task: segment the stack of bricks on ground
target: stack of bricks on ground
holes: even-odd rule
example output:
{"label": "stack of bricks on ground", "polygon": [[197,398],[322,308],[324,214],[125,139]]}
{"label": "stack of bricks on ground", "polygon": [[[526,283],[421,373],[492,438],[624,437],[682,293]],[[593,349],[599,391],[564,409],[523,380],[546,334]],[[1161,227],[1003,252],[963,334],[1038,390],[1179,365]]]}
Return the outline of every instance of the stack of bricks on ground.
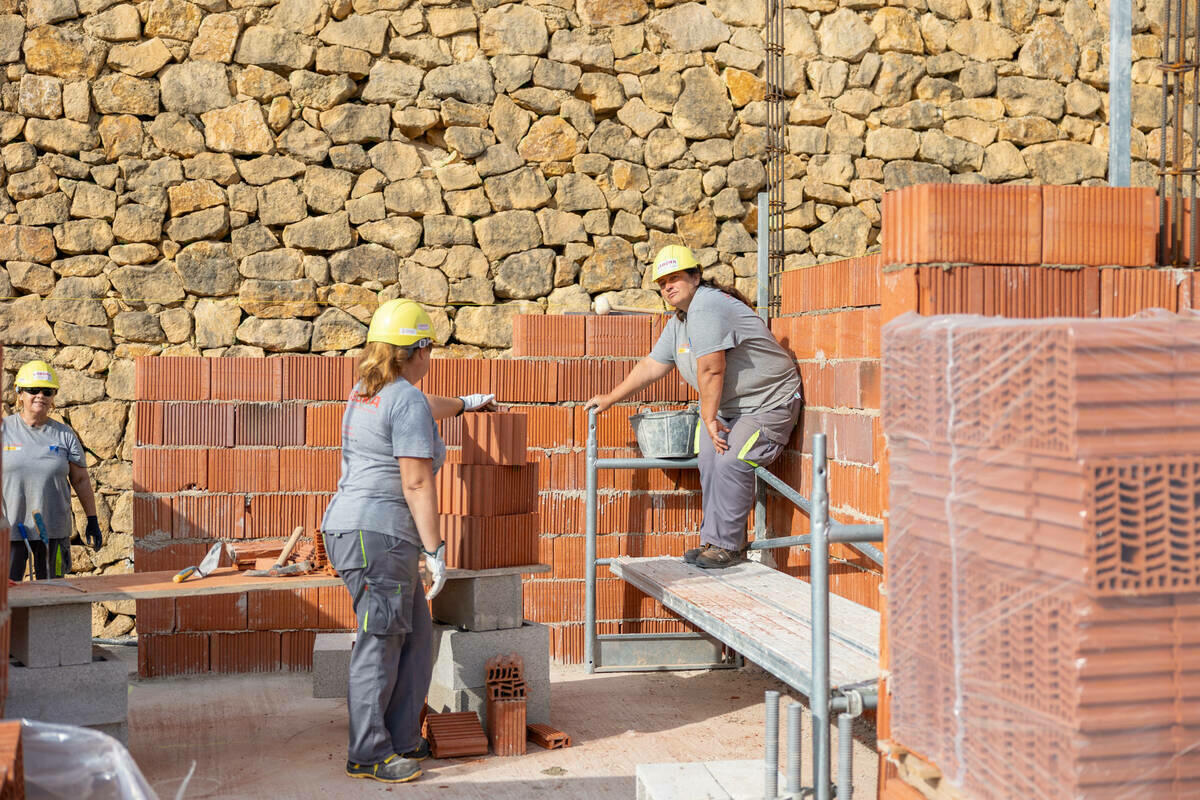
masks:
{"label": "stack of bricks on ground", "polygon": [[928,758],[975,800],[1012,796],[1094,799],[1130,796],[1191,796],[1200,790],[1200,760],[1185,709],[1192,700],[1193,655],[1199,649],[1200,521],[1195,500],[1200,483],[1200,315],[1189,312],[1141,319],[1033,322],[899,318],[884,329],[884,419],[890,448],[891,530],[888,551],[891,734],[895,742]]}

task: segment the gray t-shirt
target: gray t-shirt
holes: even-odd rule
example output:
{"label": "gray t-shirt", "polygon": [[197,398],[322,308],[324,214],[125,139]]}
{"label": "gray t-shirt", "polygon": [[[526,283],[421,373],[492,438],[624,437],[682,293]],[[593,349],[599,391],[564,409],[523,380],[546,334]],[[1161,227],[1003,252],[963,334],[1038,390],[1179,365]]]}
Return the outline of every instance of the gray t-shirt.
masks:
{"label": "gray t-shirt", "polygon": [[792,357],[777,342],[761,318],[741,301],[711,287],[699,287],[688,309],[686,322],[671,317],[649,355],[661,364],[674,364],[686,382],[698,391],[696,359],[724,349],[726,361],[724,380],[718,413],[726,418],[776,408],[791,402],[800,392],[801,382]]}
{"label": "gray t-shirt", "polygon": [[86,466],[83,447],[76,433],[66,424],[51,418],[36,428],[28,426],[17,413],[3,418],[3,478],[2,489],[5,513],[10,525],[10,540],[18,541],[22,538],[16,525],[23,524],[31,542],[41,539],[33,515],[39,511],[50,539],[70,538],[73,526],[70,500],[69,463]]}
{"label": "gray t-shirt", "polygon": [[445,446],[439,434],[425,394],[403,379],[397,379],[369,398],[358,395],[358,386],[351,392],[342,423],[342,471],[337,491],[323,518],[322,529],[326,531],[369,530],[396,537],[420,546],[420,538],[404,495],[400,469],[396,459],[402,457],[432,459],[435,474],[445,460]]}

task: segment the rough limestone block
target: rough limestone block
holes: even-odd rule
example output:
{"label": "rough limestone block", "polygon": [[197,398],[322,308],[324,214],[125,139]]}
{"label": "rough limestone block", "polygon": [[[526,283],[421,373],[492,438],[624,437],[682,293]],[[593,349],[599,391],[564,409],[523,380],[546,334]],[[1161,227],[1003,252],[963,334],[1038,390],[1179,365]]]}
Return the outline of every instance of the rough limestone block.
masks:
{"label": "rough limestone block", "polygon": [[[433,712],[451,712],[472,711],[478,714],[486,730],[486,693],[485,686],[454,690],[435,681],[431,683],[427,698],[427,703]],[[539,723],[550,725],[550,685],[548,681],[527,682],[526,715],[527,724]]]}
{"label": "rough limestone block", "polygon": [[40,668],[31,668],[10,662],[5,716],[11,718],[27,718],[46,722],[85,726],[121,723],[127,719],[128,698],[127,665],[106,648],[95,646],[92,650],[92,660],[88,664]]}
{"label": "rough limestone block", "polygon": [[313,678],[313,698],[343,698],[347,697],[350,659],[356,633],[323,633],[315,635],[312,674]]}
{"label": "rough limestone block", "polygon": [[486,631],[519,628],[523,622],[523,599],[520,574],[454,579],[448,580],[442,590],[432,603],[432,612],[435,620],[470,631]]}
{"label": "rough limestone block", "polygon": [[10,653],[23,667],[42,668],[88,664],[92,661],[91,624],[91,606],[85,602],[52,606],[13,608]]}
{"label": "rough limestone block", "polygon": [[515,653],[524,660],[524,677],[527,683],[549,682],[549,628],[541,624],[526,621],[520,628],[490,631],[460,631],[447,625],[434,625],[433,642],[434,660],[433,681],[451,690],[458,690],[484,686],[486,680],[486,662],[495,656]]}

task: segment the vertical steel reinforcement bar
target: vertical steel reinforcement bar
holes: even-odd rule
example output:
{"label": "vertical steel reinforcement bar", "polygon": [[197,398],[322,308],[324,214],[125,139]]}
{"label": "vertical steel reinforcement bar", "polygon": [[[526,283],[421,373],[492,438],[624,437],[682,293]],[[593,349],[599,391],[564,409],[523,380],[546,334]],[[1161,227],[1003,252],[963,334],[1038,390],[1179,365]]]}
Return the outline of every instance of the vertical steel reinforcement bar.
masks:
{"label": "vertical steel reinforcement bar", "polygon": [[813,763],[814,797],[818,800],[830,800],[831,787],[830,680],[829,641],[828,508],[826,446],[825,434],[814,434],[812,441],[813,463],[810,526],[812,538],[810,553],[810,567],[812,622],[812,689],[810,700],[813,722]]}
{"label": "vertical steel reinforcement bar", "polygon": [[[784,23],[786,0],[767,0],[765,7],[764,36],[766,57],[765,76],[766,86],[765,95],[767,111],[766,140],[768,200],[767,204],[768,316],[775,317],[780,314],[781,302],[780,278],[784,265],[784,164],[787,151],[786,134],[787,128],[785,94]],[[759,208],[760,232],[764,210],[760,202]]]}
{"label": "vertical steel reinforcement bar", "polygon": [[585,457],[586,485],[585,572],[585,606],[584,659],[587,673],[592,674],[595,670],[596,605],[597,507],[597,477],[596,462],[598,454],[597,433],[597,411],[593,408],[588,411],[588,434]]}
{"label": "vertical steel reinforcement bar", "polygon": [[[1162,80],[1158,175],[1159,179],[1159,212],[1160,234],[1159,263],[1163,265],[1195,267],[1200,220],[1192,212],[1196,199],[1198,174],[1197,125],[1200,120],[1200,97],[1197,93],[1197,83],[1200,78],[1200,49],[1196,45],[1198,23],[1200,19],[1200,0],[1191,0],[1194,5],[1189,21],[1189,0],[1167,0],[1164,6],[1163,53],[1160,65]],[[1131,56],[1128,51],[1117,53],[1118,23],[1123,29],[1132,25],[1126,18],[1118,19],[1117,14],[1130,13],[1120,0],[1112,0],[1110,73],[1115,76],[1121,64],[1128,68]],[[1128,131],[1129,121],[1120,128],[1117,88],[1112,86],[1112,120],[1110,126],[1110,173],[1115,175],[1111,155],[1117,138],[1115,130]],[[1186,129],[1187,111],[1190,104],[1192,113],[1191,130]]]}

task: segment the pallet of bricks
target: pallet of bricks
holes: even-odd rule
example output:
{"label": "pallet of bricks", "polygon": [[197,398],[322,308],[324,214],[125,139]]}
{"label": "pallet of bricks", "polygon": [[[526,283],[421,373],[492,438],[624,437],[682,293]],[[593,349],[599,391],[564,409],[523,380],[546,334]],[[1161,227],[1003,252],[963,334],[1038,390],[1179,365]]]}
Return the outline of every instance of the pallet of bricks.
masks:
{"label": "pallet of bricks", "polygon": [[1200,664],[1200,315],[1150,313],[1129,319],[1021,321],[964,316],[927,318],[903,315],[883,328],[884,424],[889,446],[890,527],[887,554],[890,742],[883,746],[899,773],[934,797],[1004,798],[1021,797],[1115,800],[1122,797],[1200,797],[1200,723],[1193,712]]}

